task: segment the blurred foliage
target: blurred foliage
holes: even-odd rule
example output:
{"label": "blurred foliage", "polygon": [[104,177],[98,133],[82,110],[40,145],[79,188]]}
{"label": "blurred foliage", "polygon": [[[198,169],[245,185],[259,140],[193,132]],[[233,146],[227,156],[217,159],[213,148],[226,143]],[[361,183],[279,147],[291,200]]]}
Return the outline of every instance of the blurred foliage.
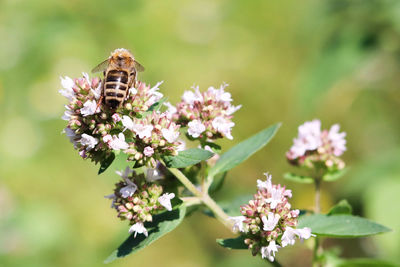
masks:
{"label": "blurred foliage", "polygon": [[[348,134],[348,149],[344,159],[352,168],[340,181],[323,186],[323,209],[328,212],[330,205],[343,198],[348,199],[356,214],[365,216],[394,229],[393,233],[371,238],[346,242],[327,240],[326,246],[344,245],[343,257],[378,257],[400,262],[399,209],[395,205],[399,199],[400,181],[399,155],[400,129],[400,74],[400,2],[395,0],[263,1],[225,1],[221,0],[157,1],[130,0],[96,1],[1,0],[0,7],[0,111],[2,115],[0,147],[0,266],[99,266],[127,234],[128,226],[116,219],[108,201],[102,197],[110,192],[118,177],[109,172],[97,177],[97,167],[80,159],[61,131],[65,124],[60,119],[65,101],[58,93],[60,75],[76,77],[83,71],[87,72],[117,47],[129,48],[147,69],[140,78],[152,84],[164,79],[162,89],[172,102],[177,101],[184,90],[196,83],[202,88],[227,82],[236,104],[244,104],[235,119],[234,141],[222,141],[224,150],[270,124],[280,121],[284,124],[273,141],[244,164],[229,173],[218,199],[229,199],[237,194],[255,192],[256,178],[261,178],[263,172],[270,171],[277,183],[284,173],[293,169],[286,162],[284,154],[290,146],[298,125],[317,116],[326,128],[337,121]],[[225,251],[215,243],[215,239],[230,236],[218,223],[197,213],[173,232],[134,256],[115,262],[111,266],[137,265],[156,266],[261,266],[263,262],[251,257],[248,251]],[[277,258],[284,264],[307,264],[310,253],[306,244],[280,251]],[[304,209],[311,208],[313,199],[313,187],[286,182],[294,194],[293,206]]]}

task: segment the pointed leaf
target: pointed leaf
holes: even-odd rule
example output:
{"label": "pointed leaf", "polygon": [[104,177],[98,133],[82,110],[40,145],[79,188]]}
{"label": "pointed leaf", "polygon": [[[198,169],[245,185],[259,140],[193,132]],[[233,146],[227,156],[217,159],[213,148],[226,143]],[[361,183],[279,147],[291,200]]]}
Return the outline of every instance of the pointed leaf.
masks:
{"label": "pointed leaf", "polygon": [[185,216],[186,211],[186,207],[184,205],[180,205],[171,211],[167,211],[157,215],[153,216],[153,222],[144,224],[148,231],[148,237],[146,237],[142,234],[137,235],[136,239],[132,233],[103,263],[109,263],[115,260],[136,252],[148,246],[155,241],[173,230],[181,223]]}
{"label": "pointed leaf", "polygon": [[256,152],[262,148],[272,139],[279,128],[281,124],[277,123],[263,130],[242,142],[233,147],[222,155],[215,165],[210,169],[209,174],[212,177],[219,173],[225,172],[233,168],[238,165],[244,161]]}
{"label": "pointed leaf", "polygon": [[349,204],[346,199],[342,200],[337,204],[333,207],[331,209],[328,214],[329,215],[346,214],[351,214],[352,212],[352,208],[350,204]]}
{"label": "pointed leaf", "polygon": [[101,162],[100,168],[98,172],[98,174],[100,174],[107,170],[107,169],[113,162],[115,158],[115,154],[113,153],[111,153],[110,156],[108,156],[105,160]]}
{"label": "pointed leaf", "polygon": [[314,179],[310,177],[306,176],[297,175],[293,173],[285,173],[284,175],[284,179],[295,182],[299,183],[310,184],[314,182]]}
{"label": "pointed leaf", "polygon": [[333,215],[313,214],[315,215],[304,216],[300,217],[299,222],[299,228],[306,227],[310,227],[313,233],[319,236],[340,237],[340,238],[345,237],[353,238],[373,235],[391,231],[390,229],[384,226],[361,217],[349,215]]}
{"label": "pointed leaf", "polygon": [[323,180],[328,182],[332,182],[337,180],[347,173],[348,169],[349,168],[343,168],[345,169],[338,170],[331,172],[329,172],[323,176]]}
{"label": "pointed leaf", "polygon": [[172,168],[184,168],[198,163],[204,160],[206,160],[210,158],[214,155],[212,152],[205,150],[197,148],[191,148],[191,149],[180,151],[178,155],[176,156],[167,156],[163,157],[164,162],[166,163],[167,167]]}
{"label": "pointed leaf", "polygon": [[224,239],[217,239],[216,242],[220,245],[226,248],[231,249],[248,249],[248,246],[244,243],[244,239],[246,239],[242,236],[240,236],[236,238]]}

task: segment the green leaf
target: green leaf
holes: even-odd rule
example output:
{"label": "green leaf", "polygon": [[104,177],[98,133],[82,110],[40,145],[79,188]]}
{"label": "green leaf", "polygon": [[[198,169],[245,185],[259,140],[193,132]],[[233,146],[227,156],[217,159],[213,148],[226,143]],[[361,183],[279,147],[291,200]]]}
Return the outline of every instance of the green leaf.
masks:
{"label": "green leaf", "polygon": [[244,239],[246,239],[242,236],[240,236],[236,238],[224,239],[217,239],[216,242],[220,245],[226,248],[231,249],[248,249],[248,246],[244,243]]}
{"label": "green leaf", "polygon": [[163,105],[168,99],[167,97],[164,97],[162,98],[158,101],[149,107],[148,111],[146,112],[159,111],[161,109]]}
{"label": "green leaf", "polygon": [[112,164],[115,158],[115,154],[113,153],[111,153],[110,156],[109,156],[102,161],[100,167],[99,171],[98,172],[99,175],[105,171],[106,171],[108,167]]}
{"label": "green leaf", "polygon": [[347,173],[348,169],[349,168],[345,168],[343,169],[334,171],[330,172],[329,172],[323,176],[323,180],[328,182],[332,182],[337,180]]}
{"label": "green leaf", "polygon": [[215,165],[210,169],[209,174],[212,177],[219,173],[225,172],[233,168],[238,165],[244,161],[256,152],[265,146],[273,137],[279,128],[281,124],[277,123],[263,130],[242,142],[233,147],[222,155]]}
{"label": "green leaf", "polygon": [[226,177],[227,173],[228,172],[223,172],[225,173],[220,173],[215,176],[213,180],[211,186],[210,184],[209,190],[208,190],[210,194],[213,193],[215,193],[221,189]]}
{"label": "green leaf", "polygon": [[353,238],[373,235],[391,231],[390,229],[384,226],[371,221],[367,219],[355,216],[349,215],[333,215],[313,214],[315,215],[304,216],[300,217],[299,222],[299,228],[306,227],[310,227],[313,233],[319,236],[340,237],[340,238],[345,237]]}
{"label": "green leaf", "polygon": [[167,156],[163,157],[164,162],[166,163],[167,167],[172,168],[184,168],[198,163],[204,160],[206,160],[210,158],[214,155],[212,152],[205,150],[197,148],[193,148],[186,150],[182,151],[176,156]]}
{"label": "green leaf", "polygon": [[312,177],[297,175],[293,173],[285,173],[284,175],[284,179],[295,182],[299,183],[308,184],[314,183],[314,179]]}
{"label": "green leaf", "polygon": [[217,144],[210,142],[205,142],[205,145],[209,146],[213,152],[217,154],[221,153],[221,146]]}
{"label": "green leaf", "polygon": [[185,216],[186,211],[186,207],[184,205],[180,205],[171,211],[167,211],[157,215],[153,216],[153,222],[144,224],[148,231],[148,237],[146,237],[142,234],[137,235],[135,239],[133,234],[128,237],[103,263],[109,263],[115,260],[136,252],[148,246],[155,241],[173,230],[181,223]]}
{"label": "green leaf", "polygon": [[352,212],[352,208],[350,204],[349,204],[346,199],[342,200],[337,204],[333,207],[331,209],[328,214],[329,215],[346,214],[351,214]]}
{"label": "green leaf", "polygon": [[351,259],[341,260],[337,267],[395,267],[399,265],[392,263],[382,260],[378,259],[368,258],[362,259],[364,258],[360,258],[358,259]]}

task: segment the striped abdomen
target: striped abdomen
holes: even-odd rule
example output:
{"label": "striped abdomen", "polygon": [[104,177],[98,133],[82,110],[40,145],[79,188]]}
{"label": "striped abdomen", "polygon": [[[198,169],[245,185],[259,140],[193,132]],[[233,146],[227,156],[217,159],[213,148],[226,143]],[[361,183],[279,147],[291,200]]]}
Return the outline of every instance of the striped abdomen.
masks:
{"label": "striped abdomen", "polygon": [[127,72],[122,70],[110,70],[106,73],[105,80],[103,91],[105,104],[112,108],[116,108],[122,105],[126,97],[129,86],[129,76]]}

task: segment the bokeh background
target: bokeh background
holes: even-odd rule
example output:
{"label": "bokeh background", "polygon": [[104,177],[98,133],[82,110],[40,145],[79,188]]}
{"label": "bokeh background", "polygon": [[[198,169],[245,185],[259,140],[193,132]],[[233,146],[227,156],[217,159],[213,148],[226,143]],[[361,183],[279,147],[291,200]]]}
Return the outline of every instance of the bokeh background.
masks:
{"label": "bokeh background", "polygon": [[[323,207],[326,212],[329,206],[345,197],[352,204],[356,214],[365,216],[392,228],[394,232],[373,238],[337,240],[327,240],[325,246],[344,245],[342,257],[378,257],[400,263],[400,210],[397,205],[400,199],[400,2],[387,0],[310,0],[264,1],[211,0],[161,1],[127,0],[101,1],[0,0],[0,266],[101,266],[103,261],[127,235],[128,224],[118,221],[108,201],[102,197],[109,194],[118,178],[111,171],[97,177],[97,166],[82,160],[61,132],[65,125],[61,118],[66,101],[59,93],[59,76],[79,77],[82,71],[88,72],[114,49],[120,47],[129,48],[146,68],[140,79],[153,84],[164,79],[162,90],[172,102],[178,101],[184,90],[197,83],[202,88],[227,82],[235,103],[244,105],[235,117],[234,140],[221,142],[225,149],[272,123],[282,121],[283,125],[277,135],[268,146],[242,165],[230,172],[225,186],[217,198],[228,199],[240,194],[254,192],[257,179],[266,171],[271,171],[276,182],[283,183],[282,174],[291,169],[284,158],[300,123],[319,117],[326,128],[337,121],[348,135],[348,150],[343,156],[351,170],[339,182],[323,185]],[[195,214],[174,231],[146,249],[125,259],[114,262],[109,266],[260,266],[265,263],[250,256],[248,251],[226,251],[215,244],[215,237],[228,237],[229,233],[220,225],[202,214]],[[278,260],[287,265],[308,261],[311,253],[305,244],[279,251]],[[292,203],[295,208],[310,208],[313,203],[313,188],[308,185],[286,184],[295,192]]]}

